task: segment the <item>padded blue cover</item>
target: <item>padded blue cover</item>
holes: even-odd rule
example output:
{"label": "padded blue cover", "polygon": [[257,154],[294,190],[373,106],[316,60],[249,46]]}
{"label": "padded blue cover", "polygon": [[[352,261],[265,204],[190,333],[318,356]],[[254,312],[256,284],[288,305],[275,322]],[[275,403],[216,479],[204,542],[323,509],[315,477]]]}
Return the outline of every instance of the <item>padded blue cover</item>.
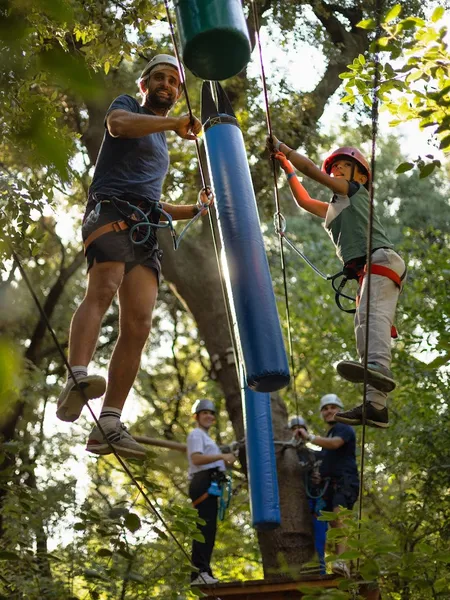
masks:
{"label": "padded blue cover", "polygon": [[281,523],[279,496],[273,436],[270,393],[260,394],[245,387],[243,392],[244,414],[244,420],[246,435],[247,466],[250,492],[250,501],[252,520],[252,524],[258,531],[276,529]]}
{"label": "padded blue cover", "polygon": [[228,123],[219,123],[209,127],[205,134],[208,160],[216,199],[220,234],[229,271],[232,306],[236,319],[247,385],[257,392],[272,392],[287,386],[290,378],[287,358],[282,335],[275,298],[257,210],[256,202],[242,134],[238,126]]}

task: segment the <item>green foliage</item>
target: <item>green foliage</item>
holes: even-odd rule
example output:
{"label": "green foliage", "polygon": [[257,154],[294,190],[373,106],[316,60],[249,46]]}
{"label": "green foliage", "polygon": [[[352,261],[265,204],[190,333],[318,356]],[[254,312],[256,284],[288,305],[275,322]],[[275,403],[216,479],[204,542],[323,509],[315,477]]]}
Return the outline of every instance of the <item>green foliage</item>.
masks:
{"label": "green foliage", "polygon": [[[341,101],[353,104],[359,96],[368,106],[372,106],[373,88],[375,69],[379,68],[379,86],[377,94],[385,109],[389,111],[394,117],[390,124],[395,126],[406,121],[417,121],[422,129],[430,128],[439,141],[439,148],[444,152],[450,151],[450,78],[448,68],[450,57],[447,39],[447,27],[441,24],[445,12],[443,6],[436,7],[429,21],[411,16],[401,19],[402,5],[398,4],[387,13],[381,23],[382,36],[372,43],[370,60],[366,60],[362,55],[347,66],[351,69],[339,76],[345,81],[346,96]],[[438,160],[427,161],[419,157],[416,163],[422,177],[427,177],[441,164]],[[367,19],[359,23],[359,27],[373,31],[376,25],[374,19]],[[375,52],[379,58],[373,57]]]}
{"label": "green foliage", "polygon": [[[21,415],[13,440],[0,445],[1,544],[0,553],[0,595],[10,598],[80,600],[195,598],[189,587],[189,561],[170,535],[171,531],[189,555],[191,539],[201,539],[186,491],[186,457],[158,449],[145,465],[131,467],[159,514],[152,512],[110,456],[88,461],[81,456],[91,424],[85,416],[74,425],[59,430],[52,417],[65,372],[50,336],[44,335],[33,352],[34,369],[25,370],[17,354],[28,352],[38,322],[35,308],[14,263],[2,263],[0,329],[16,342],[0,347],[0,394],[9,400],[20,393]],[[405,162],[398,140],[382,140],[377,161],[377,206],[408,265],[409,275],[398,313],[401,337],[394,350],[398,388],[392,398],[392,428],[384,433],[368,431],[364,512],[359,542],[355,520],[345,515],[346,530],[330,533],[330,539],[343,534],[348,538],[347,560],[361,558],[362,571],[369,579],[379,574],[385,597],[395,600],[402,594],[412,600],[448,597],[448,464],[448,362],[450,358],[448,266],[450,262],[448,184],[433,171],[425,181]],[[0,21],[0,42],[4,50],[0,94],[3,141],[0,158],[2,173],[0,217],[3,238],[19,245],[29,277],[40,298],[46,299],[64,269],[75,263],[80,241],[59,236],[54,217],[36,217],[52,204],[60,216],[83,204],[92,161],[88,148],[89,120],[98,120],[100,130],[106,106],[117,91],[132,92],[139,67],[135,53],[165,48],[166,38],[155,39],[163,8],[161,2],[136,0],[122,2],[24,0],[7,3],[6,18]],[[209,358],[191,315],[163,284],[151,340],[145,352],[135,390],[132,432],[183,441],[192,425],[189,407],[198,394],[213,397],[220,409],[217,441],[231,441],[233,435],[221,390],[211,378]],[[351,319],[337,310],[330,288],[289,252],[287,263],[299,408],[317,432],[323,429],[316,407],[321,394],[334,390],[350,405],[355,402],[355,388],[337,378],[332,365],[343,356],[355,357]],[[250,525],[248,494],[242,474],[234,484],[241,487],[233,499],[226,521],[220,524],[214,556],[215,574],[224,579],[261,579],[262,568],[256,535]],[[260,161],[265,126],[258,81],[238,77],[226,84],[235,104],[256,173],[267,173],[267,163]],[[285,187],[280,192],[291,238],[328,274],[340,267],[318,220],[295,210]],[[193,151],[177,138],[169,139],[173,165],[166,183],[167,193],[184,202],[196,193],[198,174]],[[52,316],[52,325],[64,345],[72,312],[84,296],[85,276],[76,267],[72,279],[62,281],[64,291]],[[289,82],[284,81],[274,118],[283,135],[290,136],[302,95],[293,93]],[[102,327],[94,368],[105,368],[117,336],[117,305],[112,306]],[[280,313],[285,314],[277,245],[270,225],[263,222]],[[369,86],[372,63],[360,54],[349,78]],[[278,23],[294,26],[291,5],[276,1],[273,14]],[[420,20],[403,19],[405,36],[422,31]],[[313,20],[294,34],[309,39],[319,28]],[[400,19],[396,8],[385,18],[385,28],[396,27]],[[345,598],[351,593],[342,586],[320,597]],[[292,413],[297,403],[289,390],[281,393]],[[334,54],[321,29],[318,37],[327,56]],[[422,171],[431,170],[434,159],[424,156]],[[298,3],[294,14],[304,19],[305,5]],[[260,201],[268,203],[270,194],[263,185]],[[431,68],[427,85],[432,86],[437,75]],[[198,93],[192,93],[194,112],[198,112]],[[359,134],[349,128],[346,133],[352,140]],[[193,91],[200,84],[189,79]],[[174,113],[186,110],[180,103]],[[404,164],[395,175],[395,164]],[[77,209],[74,228],[80,223]],[[1,256],[9,254],[4,243]]]}

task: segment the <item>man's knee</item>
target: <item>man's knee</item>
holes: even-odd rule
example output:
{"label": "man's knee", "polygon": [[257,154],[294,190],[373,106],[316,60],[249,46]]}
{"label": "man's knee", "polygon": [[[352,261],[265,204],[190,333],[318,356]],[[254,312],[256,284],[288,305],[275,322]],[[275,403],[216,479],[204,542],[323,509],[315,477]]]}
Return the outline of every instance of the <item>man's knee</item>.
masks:
{"label": "man's knee", "polygon": [[124,266],[120,263],[95,263],[89,274],[88,287],[85,300],[90,304],[96,306],[100,309],[106,310],[110,305],[119,287],[123,277]]}
{"label": "man's knee", "polygon": [[148,313],[144,314],[136,313],[121,316],[120,327],[121,334],[133,339],[137,344],[144,345],[150,334],[152,318]]}

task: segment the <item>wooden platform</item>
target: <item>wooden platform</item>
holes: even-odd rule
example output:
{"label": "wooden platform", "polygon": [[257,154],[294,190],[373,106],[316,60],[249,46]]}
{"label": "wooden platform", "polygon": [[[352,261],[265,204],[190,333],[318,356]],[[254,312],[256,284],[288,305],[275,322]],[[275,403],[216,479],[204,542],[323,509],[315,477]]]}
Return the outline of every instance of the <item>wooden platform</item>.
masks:
{"label": "wooden platform", "polygon": [[[337,588],[340,580],[333,575],[327,575],[323,576],[308,576],[297,581],[263,580],[231,582],[227,583],[221,583],[214,586],[199,586],[202,592],[208,595],[203,600],[223,600],[227,599],[240,600],[288,600],[301,599],[305,595],[299,588]],[[361,583],[359,590],[359,594],[368,600],[380,600],[381,596],[378,590],[368,591],[367,584]]]}

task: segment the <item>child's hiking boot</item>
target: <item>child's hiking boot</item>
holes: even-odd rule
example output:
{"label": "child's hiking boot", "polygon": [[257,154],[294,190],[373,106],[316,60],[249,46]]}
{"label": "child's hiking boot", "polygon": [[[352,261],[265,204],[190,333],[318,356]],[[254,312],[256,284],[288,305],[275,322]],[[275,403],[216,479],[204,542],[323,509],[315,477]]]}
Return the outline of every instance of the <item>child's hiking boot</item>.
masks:
{"label": "child's hiking boot", "polygon": [[69,378],[58,399],[56,415],[61,420],[67,422],[75,422],[79,417],[85,404],[86,399],[91,399],[100,397],[106,392],[106,382],[103,377],[96,375],[77,376],[78,387],[72,378]]}
{"label": "child's hiking boot", "polygon": [[191,586],[198,585],[214,585],[216,584],[220,581],[214,577],[213,577],[206,572],[202,572],[191,582]]}
{"label": "child's hiking boot", "polygon": [[[388,368],[376,362],[369,362],[367,366],[367,383],[380,391],[387,393],[392,391],[396,386],[392,373]],[[356,361],[345,360],[338,363],[336,369],[339,374],[340,375],[347,380],[356,383],[364,383],[364,365]]]}
{"label": "child's hiking boot", "polygon": [[143,460],[146,456],[146,448],[139,444],[128,432],[125,426],[118,419],[112,427],[102,427],[108,441],[108,443],[105,438],[97,426],[94,427],[88,439],[86,450],[97,455],[105,455],[113,453],[111,446],[114,448],[118,455],[127,458],[133,458]]}
{"label": "child's hiking boot", "polygon": [[[366,425],[377,428],[389,428],[388,408],[377,409],[373,404],[369,402],[365,402],[365,417]],[[363,425],[363,404],[360,404],[352,409],[336,413],[335,417],[335,421],[355,426]]]}
{"label": "child's hiking boot", "polygon": [[346,578],[350,578],[350,571],[346,563],[342,560],[336,560],[331,564],[332,573]]}

